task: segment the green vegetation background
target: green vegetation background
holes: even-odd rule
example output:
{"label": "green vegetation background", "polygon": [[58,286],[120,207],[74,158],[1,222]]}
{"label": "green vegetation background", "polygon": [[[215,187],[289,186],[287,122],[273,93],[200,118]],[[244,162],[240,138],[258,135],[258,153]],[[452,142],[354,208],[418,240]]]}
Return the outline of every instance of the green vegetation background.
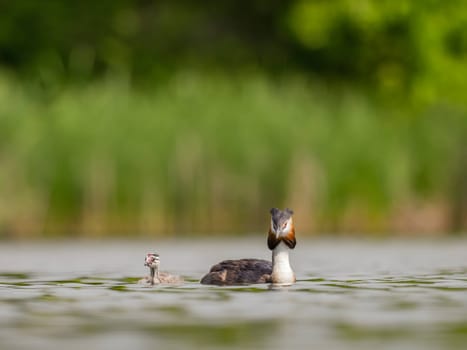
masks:
{"label": "green vegetation background", "polygon": [[268,208],[288,206],[295,210],[299,232],[440,233],[465,231],[467,224],[467,2],[459,1],[296,0],[292,1],[170,1],[89,1],[23,1],[0,2],[0,237],[19,238],[70,235],[224,233],[253,232],[267,229]]}

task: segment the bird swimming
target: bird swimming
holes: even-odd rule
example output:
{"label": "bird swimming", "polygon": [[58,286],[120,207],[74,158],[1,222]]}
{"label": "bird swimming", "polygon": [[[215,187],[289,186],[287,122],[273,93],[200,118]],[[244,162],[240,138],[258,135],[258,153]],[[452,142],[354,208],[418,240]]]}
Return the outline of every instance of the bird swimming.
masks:
{"label": "bird swimming", "polygon": [[150,271],[150,276],[146,276],[138,282],[146,284],[148,283],[152,285],[157,284],[180,284],[184,282],[183,278],[179,276],[169,274],[169,273],[159,271],[160,263],[160,258],[158,254],[154,253],[148,253],[145,258],[144,266],[149,267]]}
{"label": "bird swimming", "polygon": [[252,258],[235,260],[225,260],[211,267],[210,271],[201,279],[200,283],[204,284],[225,285],[236,285],[262,283],[270,283],[284,285],[289,285],[295,282],[296,278],[289,261],[289,250],[294,249],[296,245],[295,231],[292,217],[293,211],[288,208],[281,210],[277,208],[270,209],[271,219],[267,242],[268,247],[272,252],[272,262],[265,260]]}

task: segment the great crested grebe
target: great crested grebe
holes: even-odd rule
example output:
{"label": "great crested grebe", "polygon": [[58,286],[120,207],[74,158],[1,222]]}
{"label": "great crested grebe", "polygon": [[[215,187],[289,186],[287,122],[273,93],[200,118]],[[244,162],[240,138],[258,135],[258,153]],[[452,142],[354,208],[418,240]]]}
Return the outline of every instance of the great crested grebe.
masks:
{"label": "great crested grebe", "polygon": [[184,282],[183,277],[171,275],[165,272],[159,272],[160,260],[159,255],[155,253],[147,253],[145,260],[145,266],[149,267],[150,271],[150,275],[144,278],[139,281],[141,283],[148,283],[152,285],[157,284],[180,284]]}
{"label": "great crested grebe", "polygon": [[293,284],[296,280],[295,275],[289,263],[289,250],[294,249],[296,245],[295,232],[292,218],[293,212],[290,208],[283,210],[275,208],[270,209],[271,221],[267,242],[269,249],[272,250],[272,263],[269,261],[258,259],[225,260],[213,266],[208,273],[199,281],[203,284],[228,285],[253,284],[256,283],[268,283],[288,285]]}

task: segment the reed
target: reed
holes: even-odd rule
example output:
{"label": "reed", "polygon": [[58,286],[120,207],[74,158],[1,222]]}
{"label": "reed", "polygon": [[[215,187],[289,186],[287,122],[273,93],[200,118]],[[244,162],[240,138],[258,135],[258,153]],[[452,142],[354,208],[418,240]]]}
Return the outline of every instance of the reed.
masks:
{"label": "reed", "polygon": [[77,234],[95,236],[118,234],[162,234],[247,232],[263,230],[270,206],[294,207],[300,232],[347,231],[385,232],[442,231],[465,228],[467,162],[466,149],[467,123],[465,113],[450,106],[428,106],[415,112],[407,108],[393,108],[356,92],[343,90],[338,92],[292,77],[273,81],[260,75],[232,77],[180,73],[165,84],[143,91],[131,88],[123,81],[107,81],[79,87],[67,87],[44,94],[5,78],[0,79],[0,237],[36,237]]}

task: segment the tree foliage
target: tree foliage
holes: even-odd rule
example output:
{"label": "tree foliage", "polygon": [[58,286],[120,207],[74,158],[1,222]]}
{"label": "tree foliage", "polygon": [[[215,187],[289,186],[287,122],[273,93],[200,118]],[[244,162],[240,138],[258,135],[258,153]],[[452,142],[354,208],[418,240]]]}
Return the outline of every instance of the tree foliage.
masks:
{"label": "tree foliage", "polygon": [[211,0],[200,3],[192,0],[171,1],[127,0],[114,0],[67,2],[56,0],[34,1],[4,1],[0,6],[0,64],[24,78],[37,77],[45,82],[57,80],[90,80],[105,74],[128,74],[134,81],[153,82],[183,67],[192,67],[215,70],[260,69],[274,74],[295,71],[334,82],[361,86],[380,93],[387,97],[410,95],[417,102],[430,103],[442,96],[463,104],[464,77],[467,69],[467,5],[464,1],[417,0],[385,1],[375,0],[295,0],[286,2],[277,0],[256,0],[245,2],[230,0],[220,2]]}

